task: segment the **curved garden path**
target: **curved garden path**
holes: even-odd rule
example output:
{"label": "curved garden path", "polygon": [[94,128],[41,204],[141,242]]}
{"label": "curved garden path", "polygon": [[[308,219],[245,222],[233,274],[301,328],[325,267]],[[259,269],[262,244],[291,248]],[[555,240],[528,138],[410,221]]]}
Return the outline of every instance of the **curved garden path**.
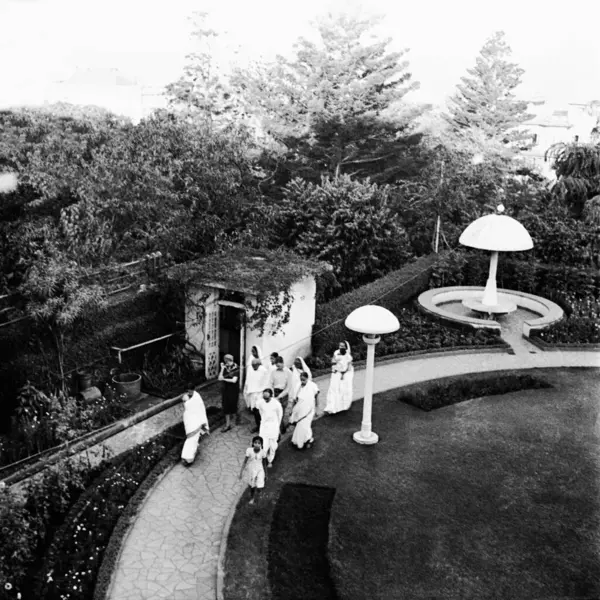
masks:
{"label": "curved garden path", "polygon": [[[219,556],[228,526],[228,519],[244,486],[237,478],[245,450],[251,438],[248,425],[242,425],[227,433],[216,432],[203,440],[195,464],[189,470],[178,464],[168,471],[149,494],[124,542],[109,594],[110,600],[213,600],[218,596]],[[589,351],[559,351],[543,352],[522,339],[519,332],[503,332],[503,336],[513,347],[515,354],[477,352],[382,360],[375,367],[374,392],[378,393],[409,384],[431,379],[476,372],[516,369],[564,367],[600,367],[600,353]],[[354,401],[363,398],[364,369],[356,367]],[[329,376],[315,378],[321,390],[321,401],[326,398]]]}

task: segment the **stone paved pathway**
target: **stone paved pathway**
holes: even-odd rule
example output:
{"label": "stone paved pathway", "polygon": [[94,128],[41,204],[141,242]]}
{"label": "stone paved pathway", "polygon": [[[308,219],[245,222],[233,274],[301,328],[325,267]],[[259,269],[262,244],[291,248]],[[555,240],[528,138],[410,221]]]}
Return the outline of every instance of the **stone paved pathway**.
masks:
{"label": "stone paved pathway", "polygon": [[[242,425],[225,434],[216,432],[202,442],[195,464],[187,470],[179,464],[169,471],[149,495],[125,541],[110,595],[110,600],[215,600],[216,594],[217,566],[223,528],[243,486],[237,479],[244,452],[250,440],[249,425]],[[404,385],[429,379],[474,372],[541,367],[600,367],[600,353],[575,351],[528,353],[519,348],[516,354],[477,353],[384,362],[376,366],[373,392],[378,393]],[[354,400],[363,398],[365,370],[357,370],[355,375]],[[327,376],[315,379],[321,390],[321,402],[325,402],[328,380]]]}

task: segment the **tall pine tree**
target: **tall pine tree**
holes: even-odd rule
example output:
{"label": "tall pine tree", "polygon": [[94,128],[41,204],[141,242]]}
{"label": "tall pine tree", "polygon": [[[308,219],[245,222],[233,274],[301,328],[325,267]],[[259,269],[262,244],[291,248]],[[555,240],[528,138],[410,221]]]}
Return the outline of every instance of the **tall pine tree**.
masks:
{"label": "tall pine tree", "polygon": [[166,91],[170,107],[185,114],[198,123],[202,123],[210,129],[228,124],[239,115],[240,106],[228,83],[228,79],[223,72],[223,65],[216,60],[214,52],[219,40],[219,33],[209,26],[209,14],[202,12],[195,12],[191,18],[193,28],[192,33],[195,43],[195,50],[187,55],[183,73],[178,80],[168,85]]}
{"label": "tall pine tree", "polygon": [[516,99],[514,91],[521,82],[521,78],[524,72],[516,63],[510,62],[511,50],[504,39],[504,32],[496,32],[483,46],[477,59],[475,67],[467,70],[469,76],[461,77],[461,83],[457,87],[457,93],[450,99],[449,112],[445,117],[455,133],[468,136],[471,132],[492,142],[500,142],[506,145],[521,147],[525,145],[530,134],[519,127],[533,116],[527,113],[527,104]]}
{"label": "tall pine tree", "polygon": [[406,51],[388,52],[389,39],[375,40],[371,31],[380,19],[344,15],[330,16],[317,22],[317,43],[301,37],[295,46],[295,57],[290,59],[279,56],[274,64],[260,67],[252,74],[241,70],[237,75],[237,82],[247,103],[247,110],[260,118],[264,130],[285,148],[285,163],[289,176],[300,176],[317,182],[324,173],[336,177],[340,175],[371,176],[380,181],[390,181],[407,167],[406,151],[420,139],[410,131],[413,120],[424,109],[405,106],[403,97],[418,86],[411,78],[405,58]]}

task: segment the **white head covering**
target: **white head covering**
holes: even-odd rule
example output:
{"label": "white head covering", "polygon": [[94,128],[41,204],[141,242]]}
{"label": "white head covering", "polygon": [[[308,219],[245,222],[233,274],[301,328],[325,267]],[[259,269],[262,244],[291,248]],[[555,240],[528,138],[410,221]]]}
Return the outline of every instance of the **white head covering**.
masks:
{"label": "white head covering", "polygon": [[[255,345],[251,348],[256,348],[258,357],[262,364],[264,359],[262,351],[260,347],[256,345]],[[252,362],[254,358],[252,354],[252,352],[250,352],[250,356],[248,360],[248,368],[252,367]]]}
{"label": "white head covering", "polygon": [[302,365],[302,371],[306,372],[308,374],[309,380],[312,380],[312,374],[310,369],[306,364],[303,358],[299,356],[295,358],[300,361]]}
{"label": "white head covering", "polygon": [[347,350],[348,354],[351,354],[351,349],[350,345],[348,341],[345,341],[345,343]]}

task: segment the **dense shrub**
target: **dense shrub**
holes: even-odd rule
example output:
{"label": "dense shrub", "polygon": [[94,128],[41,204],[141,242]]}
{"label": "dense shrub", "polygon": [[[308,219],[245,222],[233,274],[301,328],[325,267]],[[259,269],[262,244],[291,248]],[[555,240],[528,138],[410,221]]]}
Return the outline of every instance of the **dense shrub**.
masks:
{"label": "dense shrub", "polygon": [[527,373],[510,371],[494,373],[483,373],[455,376],[411,385],[404,387],[397,398],[401,401],[413,405],[423,410],[428,411],[471,399],[494,395],[498,395],[528,389],[536,389],[552,387],[546,381]]}
{"label": "dense shrub", "polygon": [[[431,351],[474,346],[496,346],[504,344],[498,332],[491,330],[476,330],[468,326],[448,325],[430,316],[423,315],[412,305],[396,308],[395,313],[400,323],[400,328],[398,332],[382,336],[376,350],[377,356],[387,356],[395,354]],[[361,339],[359,334],[347,330],[345,337],[334,338],[327,352],[322,351],[314,354],[307,362],[312,368],[321,369],[329,367],[334,348],[340,340],[347,339],[352,347],[352,356],[355,361],[364,359],[366,355],[366,345]]]}
{"label": "dense shrub", "polygon": [[[561,265],[548,265],[529,260],[522,253],[508,253],[502,255],[499,260],[497,276],[498,287],[535,294],[551,299],[561,305],[562,299],[568,298],[579,301],[589,298],[599,299],[600,295],[600,274],[597,270]],[[459,250],[443,254],[432,268],[430,287],[441,287],[459,285],[471,285],[482,286],[486,283],[489,266],[489,254],[470,250]]]}
{"label": "dense shrub", "polygon": [[30,481],[25,487],[23,493],[15,492],[8,487],[0,488],[0,580],[0,598],[17,598],[20,593],[23,599],[36,597],[29,594],[32,573],[36,573],[39,569],[43,555],[51,539],[52,533],[62,522],[67,512],[89,483],[103,468],[102,464],[92,468],[87,461],[72,459],[62,462],[44,472],[42,476]]}
{"label": "dense shrub", "polygon": [[545,330],[532,332],[532,337],[538,338],[544,342],[552,344],[600,344],[600,321],[596,318],[572,316]]}
{"label": "dense shrub", "polygon": [[10,433],[0,436],[0,467],[55,447],[128,416],[131,411],[123,405],[119,398],[110,399],[102,397],[92,402],[86,402],[60,392],[56,394],[45,394],[28,382],[19,392],[17,407],[11,421]]}
{"label": "dense shrub", "polygon": [[337,347],[340,340],[349,339],[357,341],[361,337],[349,332],[344,324],[345,317],[355,309],[363,305],[373,303],[383,306],[393,312],[398,312],[411,299],[418,294],[427,289],[432,267],[438,259],[438,255],[430,255],[418,259],[399,270],[394,271],[375,281],[343,295],[325,304],[318,305],[314,329],[313,344],[313,351],[316,356],[330,356]]}

